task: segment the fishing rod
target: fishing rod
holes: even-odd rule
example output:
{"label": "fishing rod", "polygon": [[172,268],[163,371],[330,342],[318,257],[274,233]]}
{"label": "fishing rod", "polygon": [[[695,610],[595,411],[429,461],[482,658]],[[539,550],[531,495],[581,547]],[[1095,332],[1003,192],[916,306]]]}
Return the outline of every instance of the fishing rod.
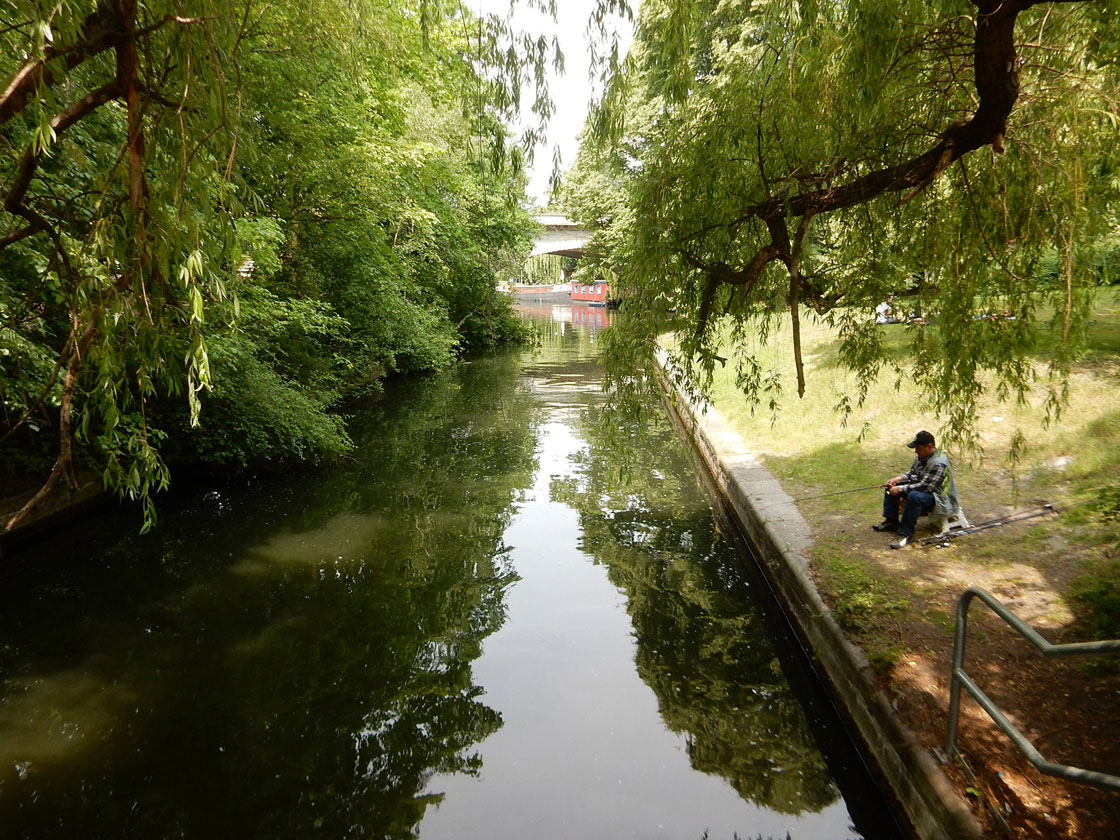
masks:
{"label": "fishing rod", "polygon": [[918,541],[922,544],[946,544],[953,538],[965,536],[982,531],[1051,514],[1058,515],[1063,511],[1093,503],[1095,499],[1085,501],[1060,507],[1053,504],[1046,503],[1024,511],[1015,512],[962,529],[924,538]]}
{"label": "fishing rod", "polygon": [[1044,504],[1035,509],[1008,514],[955,531],[951,531],[921,539],[921,544],[943,543],[952,538],[964,536],[1009,524],[1043,516],[1049,513],[1058,514],[1058,510],[1051,504]]}
{"label": "fishing rod", "polygon": [[875,489],[883,488],[887,486],[885,483],[881,483],[862,487],[838,491],[817,495],[793,499],[794,502],[798,502],[823,498]]}

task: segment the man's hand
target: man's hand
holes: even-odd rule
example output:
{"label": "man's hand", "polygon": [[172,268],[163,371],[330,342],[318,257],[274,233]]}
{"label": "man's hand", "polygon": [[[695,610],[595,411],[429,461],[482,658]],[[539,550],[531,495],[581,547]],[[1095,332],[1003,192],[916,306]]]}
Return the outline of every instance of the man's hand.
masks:
{"label": "man's hand", "polygon": [[889,486],[889,493],[894,496],[898,496],[902,493],[901,488],[898,483],[893,483],[893,479]]}

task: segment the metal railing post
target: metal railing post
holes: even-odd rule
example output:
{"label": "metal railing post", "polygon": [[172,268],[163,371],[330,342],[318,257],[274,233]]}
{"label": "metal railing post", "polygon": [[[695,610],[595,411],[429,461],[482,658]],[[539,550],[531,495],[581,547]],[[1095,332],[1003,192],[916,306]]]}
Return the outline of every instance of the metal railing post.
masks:
{"label": "metal railing post", "polygon": [[961,683],[958,674],[963,672],[969,605],[974,593],[969,589],[958,600],[956,612],[953,656],[952,660],[947,739],[947,754],[952,755],[955,750],[955,742],[957,737]]}
{"label": "metal railing post", "polygon": [[968,610],[972,600],[977,597],[1047,658],[1083,655],[1105,655],[1120,654],[1120,640],[1112,640],[1055,645],[1049,642],[1015,615],[1001,602],[981,587],[971,587],[961,595],[957,606],[948,716],[946,750],[951,757],[955,752],[959,718],[960,688],[964,687],[999,727],[1015,744],[1035,767],[1043,773],[1112,789],[1120,790],[1120,777],[1051,762],[1045,759],[987,695],[965,672],[964,663]]}

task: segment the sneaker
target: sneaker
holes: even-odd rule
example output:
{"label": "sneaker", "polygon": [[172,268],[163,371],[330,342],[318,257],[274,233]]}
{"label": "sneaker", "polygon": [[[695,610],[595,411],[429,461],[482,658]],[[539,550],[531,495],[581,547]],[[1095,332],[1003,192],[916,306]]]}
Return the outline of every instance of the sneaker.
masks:
{"label": "sneaker", "polygon": [[904,549],[911,541],[913,537],[907,536],[900,536],[896,541],[890,544],[890,549]]}
{"label": "sneaker", "polygon": [[884,519],[882,522],[871,526],[874,531],[881,532],[893,532],[898,530],[898,523]]}

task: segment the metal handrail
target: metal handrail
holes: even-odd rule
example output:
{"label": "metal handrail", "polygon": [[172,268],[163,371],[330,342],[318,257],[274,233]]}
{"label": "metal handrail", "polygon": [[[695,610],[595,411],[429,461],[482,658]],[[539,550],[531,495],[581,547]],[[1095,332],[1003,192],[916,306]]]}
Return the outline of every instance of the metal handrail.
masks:
{"label": "metal handrail", "polygon": [[1049,642],[1015,615],[1004,605],[984,589],[973,587],[965,591],[958,601],[949,706],[947,741],[947,753],[951,756],[956,753],[956,743],[961,685],[965,688],[999,727],[1015,744],[1038,770],[1047,774],[1120,791],[1120,777],[1047,761],[1038,751],[964,671],[964,659],[968,609],[973,597],[982,601],[1045,656],[1050,657],[1120,654],[1120,640],[1110,640],[1056,645]]}

